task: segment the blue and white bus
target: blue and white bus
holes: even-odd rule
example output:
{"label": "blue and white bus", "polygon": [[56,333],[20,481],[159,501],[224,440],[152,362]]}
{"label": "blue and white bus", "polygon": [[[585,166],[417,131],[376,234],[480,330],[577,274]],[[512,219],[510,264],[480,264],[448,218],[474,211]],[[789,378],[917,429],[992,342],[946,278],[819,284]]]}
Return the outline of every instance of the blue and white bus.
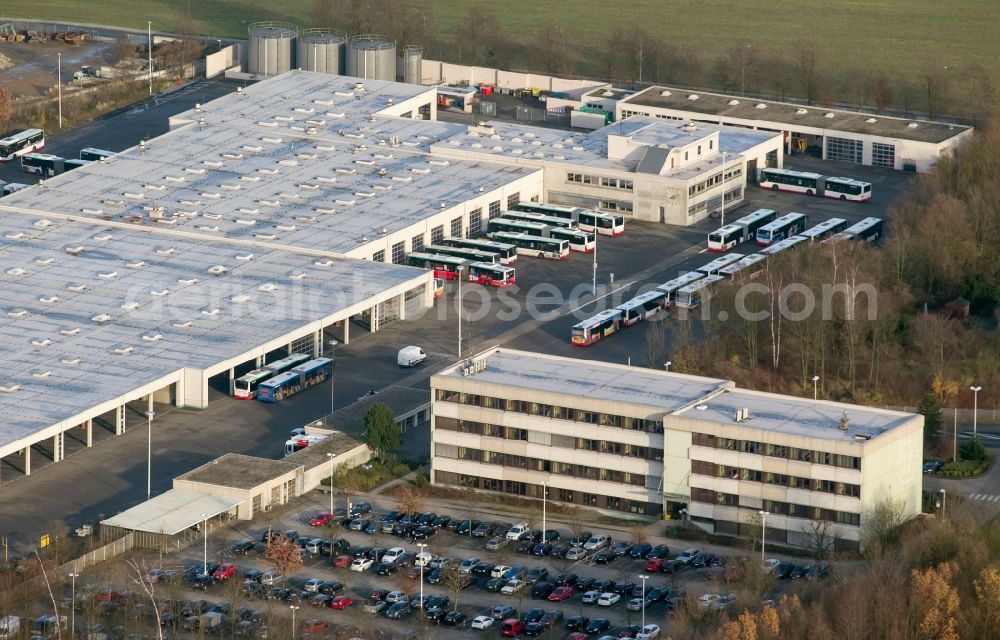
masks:
{"label": "blue and white bus", "polygon": [[805,230],[808,220],[807,216],[801,213],[791,212],[761,227],[757,230],[756,241],[758,245],[765,247],[797,234]]}
{"label": "blue and white bus", "polygon": [[287,357],[273,362],[251,371],[234,381],[233,390],[233,397],[241,399],[250,399],[255,398],[260,384],[276,375],[287,371],[311,359],[309,355],[300,353],[294,353]]}
{"label": "blue and white bus", "polygon": [[333,360],[322,357],[308,361],[259,384],[257,399],[264,402],[277,402],[296,394],[308,388],[324,382],[332,376],[333,368]]}

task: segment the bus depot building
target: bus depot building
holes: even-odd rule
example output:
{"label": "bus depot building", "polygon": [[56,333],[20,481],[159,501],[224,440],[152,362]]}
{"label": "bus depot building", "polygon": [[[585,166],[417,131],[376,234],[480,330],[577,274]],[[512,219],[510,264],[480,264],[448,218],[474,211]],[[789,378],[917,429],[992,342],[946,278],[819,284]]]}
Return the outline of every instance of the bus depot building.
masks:
{"label": "bus depot building", "polygon": [[658,86],[653,86],[623,98],[615,103],[615,116],[619,119],[640,115],[676,121],[707,123],[778,133],[783,137],[786,155],[813,153],[825,159],[913,172],[928,172],[941,156],[949,154],[973,133],[973,127],[948,123],[886,116],[867,113]]}
{"label": "bus depot building", "polygon": [[811,524],[828,521],[839,548],[858,550],[865,521],[880,502],[892,499],[902,504],[907,519],[921,513],[923,419],[919,415],[738,389],[733,382],[495,347],[432,376],[432,483],[537,498],[547,485],[548,500],[613,512],[620,511],[678,519],[713,533],[748,535],[752,526],[759,527],[759,511],[767,511],[768,540],[791,545],[806,545]]}

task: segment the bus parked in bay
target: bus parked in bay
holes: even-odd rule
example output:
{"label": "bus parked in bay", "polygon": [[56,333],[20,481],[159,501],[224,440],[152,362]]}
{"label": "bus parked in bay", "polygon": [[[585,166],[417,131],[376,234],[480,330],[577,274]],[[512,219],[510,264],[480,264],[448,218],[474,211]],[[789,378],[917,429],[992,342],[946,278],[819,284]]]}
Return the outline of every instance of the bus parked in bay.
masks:
{"label": "bus parked in bay", "polygon": [[471,239],[452,237],[445,237],[438,244],[455,247],[468,248],[494,253],[498,255],[500,264],[507,265],[517,262],[517,250],[515,246],[509,244],[480,239]]}
{"label": "bus parked in bay", "polygon": [[498,264],[494,264],[483,262],[472,262],[468,268],[468,280],[485,286],[506,287],[516,284],[516,277],[515,269],[509,266]]}
{"label": "bus parked in bay", "polygon": [[623,216],[578,207],[521,201],[515,208],[516,210],[537,213],[543,215],[575,220],[581,230],[594,232],[604,235],[618,236],[624,233],[624,220]]}
{"label": "bus parked in bay", "polygon": [[441,244],[435,244],[424,246],[422,253],[436,254],[456,257],[477,262],[495,264],[500,264],[500,257],[496,253],[477,249],[449,246]]}
{"label": "bus parked in bay", "polygon": [[843,230],[848,226],[847,220],[839,218],[831,218],[797,234],[805,238],[810,242],[818,242]]}
{"label": "bus parked in bay", "polygon": [[233,386],[233,397],[241,399],[251,399],[256,398],[260,384],[279,374],[287,371],[310,360],[310,355],[299,353],[294,353],[288,356],[253,370],[236,379]]}
{"label": "bus parked in bay", "polygon": [[99,161],[115,155],[115,152],[105,150],[96,148],[84,148],[79,153],[79,160]]}
{"label": "bus parked in bay", "polygon": [[34,153],[30,153],[20,156],[21,172],[39,175],[43,177],[51,177],[64,172],[64,158],[57,156],[48,154]]}
{"label": "bus parked in bay", "polygon": [[734,221],[708,234],[707,250],[715,252],[725,252],[747,240],[755,238],[757,230],[761,227],[773,221],[777,216],[777,212],[772,209],[759,209]]}
{"label": "bus parked in bay", "polygon": [[434,277],[444,280],[451,280],[463,277],[463,273],[468,265],[469,260],[453,256],[418,252],[407,255],[407,263],[412,266],[428,269],[432,269],[434,273]]}
{"label": "bus parked in bay", "polygon": [[609,309],[578,323],[571,328],[571,343],[578,346],[589,346],[614,333],[623,328],[623,312],[619,309]]}
{"label": "bus parked in bay", "polygon": [[509,219],[501,217],[490,220],[487,226],[487,235],[492,238],[494,233],[503,232],[517,233],[542,237],[547,236],[549,227],[550,226],[537,222]]}
{"label": "bus parked in bay", "polygon": [[697,272],[706,275],[714,275],[722,268],[743,258],[745,254],[732,253],[720,257],[696,269]]}
{"label": "bus parked in bay", "polygon": [[686,309],[693,309],[699,307],[710,290],[712,286],[725,279],[723,275],[709,275],[682,288],[676,292],[675,297],[674,306]]}
{"label": "bus parked in bay", "polygon": [[516,220],[539,223],[553,227],[559,227],[569,229],[579,229],[577,221],[571,218],[564,218],[556,216],[551,216],[535,212],[513,210],[509,210],[502,213],[502,218]]}
{"label": "bus parked in bay", "polygon": [[519,254],[540,258],[565,259],[569,256],[569,244],[567,240],[534,236],[521,233],[495,232],[490,237],[497,241],[515,245]]}
{"label": "bus parked in bay", "polygon": [[549,237],[568,241],[570,250],[574,251],[587,253],[593,251],[596,245],[596,237],[594,232],[588,232],[577,229],[571,229],[556,227],[551,227],[549,231]]}
{"label": "bus parked in bay", "polygon": [[641,294],[615,307],[623,313],[622,323],[626,328],[643,320],[654,316],[660,311],[667,307],[667,296],[663,291],[653,290]]}
{"label": "bus parked in bay", "polygon": [[877,242],[883,233],[884,227],[884,223],[881,218],[869,217],[860,221],[838,233],[823,240],[821,244],[828,244],[838,242],[844,240],[855,240],[869,242]]}
{"label": "bus parked in bay", "polygon": [[681,289],[705,277],[705,275],[697,271],[693,271],[682,275],[658,286],[657,290],[663,292],[667,297],[666,302],[667,306],[673,305],[677,292]]}
{"label": "bus parked in bay", "polygon": [[825,177],[817,173],[796,171],[785,169],[768,168],[760,171],[759,187],[766,189],[777,190],[821,196],[834,199],[856,201],[868,201],[871,197],[872,191],[870,183],[843,177]]}
{"label": "bus parked in bay", "polygon": [[324,382],[332,376],[333,368],[333,361],[328,358],[321,357],[306,362],[260,383],[258,387],[257,399],[264,402],[279,402],[308,388]]}
{"label": "bus parked in bay", "polygon": [[765,247],[795,235],[805,230],[808,220],[807,216],[801,213],[792,212],[782,216],[767,224],[761,227],[757,230],[756,241],[758,245]]}
{"label": "bus parked in bay", "polygon": [[7,162],[24,155],[42,149],[45,145],[44,131],[41,129],[26,129],[12,134],[0,140],[0,162]]}

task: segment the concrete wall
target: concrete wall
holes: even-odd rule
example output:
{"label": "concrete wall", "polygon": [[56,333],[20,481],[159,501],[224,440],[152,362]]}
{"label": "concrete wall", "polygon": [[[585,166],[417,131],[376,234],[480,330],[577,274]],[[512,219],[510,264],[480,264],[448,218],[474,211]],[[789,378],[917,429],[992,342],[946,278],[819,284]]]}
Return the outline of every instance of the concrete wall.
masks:
{"label": "concrete wall", "polygon": [[[263,509],[273,504],[283,504],[297,495],[301,495],[303,469],[300,467],[251,489],[243,489],[196,482],[174,478],[172,489],[200,493],[205,495],[220,496],[242,500],[237,508],[237,518],[241,520],[252,520],[251,512],[253,496],[261,495],[261,508]],[[282,486],[290,480],[294,480],[297,493],[293,495],[285,495]],[[272,488],[278,488],[279,497],[276,503],[272,503]]]}
{"label": "concrete wall", "polygon": [[457,84],[464,81],[473,86],[480,84],[489,84],[499,88],[514,89],[537,88],[547,91],[566,91],[603,85],[600,81],[581,79],[566,79],[546,75],[507,71],[498,69],[461,65],[425,59],[422,62],[422,79],[425,84]]}
{"label": "concrete wall", "polygon": [[[333,471],[342,467],[352,468],[368,462],[373,455],[367,445],[363,443],[354,448],[338,454],[334,459]],[[304,493],[319,487],[322,481],[329,478],[331,473],[331,465],[326,461],[310,469],[306,469],[302,475],[300,492]]]}
{"label": "concrete wall", "polygon": [[245,55],[244,48],[239,44],[232,44],[214,53],[209,54],[205,58],[205,74],[206,78],[212,78],[221,74],[226,70],[242,64],[241,60]]}

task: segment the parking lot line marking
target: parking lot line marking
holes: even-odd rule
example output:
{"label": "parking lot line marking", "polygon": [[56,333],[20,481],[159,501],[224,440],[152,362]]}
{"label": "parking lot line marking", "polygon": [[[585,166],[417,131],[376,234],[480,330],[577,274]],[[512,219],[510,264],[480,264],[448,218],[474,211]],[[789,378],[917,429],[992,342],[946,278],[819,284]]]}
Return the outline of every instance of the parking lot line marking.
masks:
{"label": "parking lot line marking", "polygon": [[620,285],[618,288],[612,290],[601,296],[591,299],[586,302],[581,304],[575,308],[570,310],[569,313],[573,313],[580,310],[589,305],[612,295],[623,289],[627,288],[635,284],[635,281],[631,281]]}

